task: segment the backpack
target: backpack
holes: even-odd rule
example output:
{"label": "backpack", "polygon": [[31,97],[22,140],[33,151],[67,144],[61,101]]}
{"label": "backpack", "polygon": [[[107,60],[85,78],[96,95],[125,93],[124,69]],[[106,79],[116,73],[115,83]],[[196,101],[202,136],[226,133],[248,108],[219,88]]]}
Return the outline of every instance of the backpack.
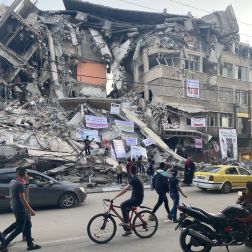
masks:
{"label": "backpack", "polygon": [[163,192],[168,193],[169,191],[169,177],[167,176],[165,176],[160,173],[156,173],[153,178],[152,183],[153,187],[156,191],[158,193],[165,193]]}

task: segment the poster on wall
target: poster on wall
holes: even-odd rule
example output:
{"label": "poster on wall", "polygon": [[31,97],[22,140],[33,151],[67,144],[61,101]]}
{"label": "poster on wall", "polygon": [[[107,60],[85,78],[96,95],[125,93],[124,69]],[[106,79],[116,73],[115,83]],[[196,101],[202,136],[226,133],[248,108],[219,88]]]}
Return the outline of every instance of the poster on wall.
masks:
{"label": "poster on wall", "polygon": [[115,153],[117,158],[124,158],[126,157],[126,153],[123,142],[122,140],[113,140],[113,142]]}
{"label": "poster on wall", "polygon": [[199,80],[186,80],[186,96],[189,97],[194,98],[198,98],[200,97],[199,84]]}
{"label": "poster on wall", "polygon": [[237,133],[235,129],[219,129],[219,137],[221,153],[223,159],[227,158],[230,159],[237,160],[238,156],[237,141]]}
{"label": "poster on wall", "polygon": [[191,127],[206,127],[206,118],[191,118]]}
{"label": "poster on wall", "polygon": [[143,156],[141,157],[145,160],[147,160],[147,152],[146,148],[145,148],[138,146],[131,146],[131,159],[135,158],[137,160],[139,156]]}
{"label": "poster on wall", "polygon": [[91,128],[99,129],[100,128],[107,128],[108,126],[107,118],[106,117],[102,117],[87,115],[85,115],[86,127]]}
{"label": "poster on wall", "polygon": [[202,138],[195,138],[195,148],[198,149],[202,149],[203,145],[202,142]]}
{"label": "poster on wall", "polygon": [[110,114],[115,114],[119,115],[120,113],[120,104],[112,103],[111,104]]}

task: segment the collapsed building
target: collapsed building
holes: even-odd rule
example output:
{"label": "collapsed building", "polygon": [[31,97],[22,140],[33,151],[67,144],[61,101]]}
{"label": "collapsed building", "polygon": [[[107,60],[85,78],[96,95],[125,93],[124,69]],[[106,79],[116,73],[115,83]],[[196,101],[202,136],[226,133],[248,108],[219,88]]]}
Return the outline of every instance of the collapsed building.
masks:
{"label": "collapsed building", "polygon": [[[173,15],[166,12],[158,13],[117,9],[76,0],[63,0],[66,10],[52,11],[41,11],[28,0],[15,0],[10,7],[0,5],[0,88],[1,108],[6,110],[6,102],[18,99],[22,107],[7,108],[7,113],[16,115],[25,107],[29,112],[35,108],[36,116],[46,120],[45,127],[43,122],[37,123],[29,119],[11,120],[11,125],[27,124],[36,129],[47,129],[51,138],[56,131],[56,137],[63,137],[63,140],[55,139],[56,143],[45,144],[43,133],[35,137],[21,136],[21,144],[29,142],[30,155],[39,157],[42,153],[35,150],[60,152],[58,159],[65,153],[59,150],[67,139],[66,153],[74,153],[73,162],[83,146],[76,142],[69,143],[69,135],[64,125],[60,107],[54,107],[50,113],[45,104],[58,102],[68,112],[64,115],[70,122],[74,117],[78,120],[72,126],[76,128],[84,116],[81,106],[88,103],[87,113],[97,116],[109,116],[111,102],[121,104],[121,112],[116,119],[133,121],[141,134],[140,139],[149,138],[164,152],[174,159],[181,160],[191,153],[196,160],[208,162],[213,158],[220,158],[219,129],[236,129],[238,138],[239,158],[251,159],[251,113],[250,91],[252,78],[251,61],[251,49],[249,45],[241,43],[239,37],[239,27],[232,7],[228,6],[225,11],[218,11],[198,19],[189,15]],[[109,141],[121,138],[116,129],[111,126],[115,134],[105,134]],[[56,116],[58,121],[49,126]],[[46,158],[52,154],[43,153]],[[196,147],[196,139],[199,143]]]}

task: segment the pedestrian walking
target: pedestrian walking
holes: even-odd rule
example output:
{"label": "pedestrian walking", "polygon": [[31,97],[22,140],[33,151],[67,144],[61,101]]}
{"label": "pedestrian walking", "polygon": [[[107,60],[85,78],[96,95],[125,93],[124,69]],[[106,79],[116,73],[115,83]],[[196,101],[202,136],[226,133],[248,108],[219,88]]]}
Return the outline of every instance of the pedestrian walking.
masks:
{"label": "pedestrian walking", "polygon": [[[167,213],[167,217],[171,220],[170,211],[168,200],[166,193],[170,192],[169,191],[169,179],[168,174],[166,171],[166,166],[164,162],[161,162],[159,166],[159,168],[154,175],[152,179],[152,188],[157,192],[158,196],[158,200],[152,211],[155,215],[156,212],[163,203]],[[149,220],[153,220],[153,215],[150,215]]]}
{"label": "pedestrian walking", "polygon": [[117,167],[116,165],[117,178],[117,182],[118,184],[122,184],[122,168],[121,161],[119,161]]}
{"label": "pedestrian walking", "polygon": [[173,201],[173,208],[171,209],[170,216],[171,220],[175,223],[178,222],[177,219],[177,208],[179,205],[179,201],[180,197],[179,196],[179,192],[183,197],[187,198],[187,197],[182,191],[179,185],[179,181],[177,178],[178,171],[177,170],[173,170],[175,171],[172,171],[172,176],[169,181],[170,196]]}
{"label": "pedestrian walking", "polygon": [[191,185],[192,183],[193,178],[195,170],[195,165],[193,161],[191,156],[189,156],[185,163],[184,170],[184,179],[183,183],[187,185]]}
{"label": "pedestrian walking", "polygon": [[130,170],[133,165],[133,163],[131,159],[129,158],[127,159],[126,168],[128,179],[129,182],[131,178]]}
{"label": "pedestrian walking", "polygon": [[137,170],[139,174],[144,174],[145,173],[144,170],[143,161],[142,163],[143,159],[142,161],[142,155],[140,155],[137,160],[136,162],[137,166]]}
{"label": "pedestrian walking", "polygon": [[18,167],[16,171],[16,175],[17,175],[16,179],[12,180],[10,183],[10,198],[11,208],[15,216],[16,221],[15,224],[15,229],[13,225],[13,230],[7,237],[3,239],[0,247],[0,251],[8,251],[7,248],[11,241],[15,239],[23,230],[26,237],[27,246],[27,250],[36,250],[41,248],[41,246],[33,243],[31,235],[31,229],[32,225],[31,220],[31,216],[36,216],[34,211],[29,204],[26,195],[26,186],[28,177],[26,168],[22,167]]}
{"label": "pedestrian walking", "polygon": [[153,186],[152,185],[152,178],[154,174],[154,167],[155,161],[153,159],[153,155],[151,155],[148,159],[146,172],[148,176],[149,185]]}

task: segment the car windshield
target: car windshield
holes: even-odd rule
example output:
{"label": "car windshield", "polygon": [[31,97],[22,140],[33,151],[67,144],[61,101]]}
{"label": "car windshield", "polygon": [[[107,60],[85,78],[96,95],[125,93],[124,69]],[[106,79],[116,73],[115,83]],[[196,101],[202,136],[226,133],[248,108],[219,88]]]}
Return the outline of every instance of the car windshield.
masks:
{"label": "car windshield", "polygon": [[211,166],[203,168],[200,172],[207,172],[216,173],[221,169],[218,167],[214,167]]}

